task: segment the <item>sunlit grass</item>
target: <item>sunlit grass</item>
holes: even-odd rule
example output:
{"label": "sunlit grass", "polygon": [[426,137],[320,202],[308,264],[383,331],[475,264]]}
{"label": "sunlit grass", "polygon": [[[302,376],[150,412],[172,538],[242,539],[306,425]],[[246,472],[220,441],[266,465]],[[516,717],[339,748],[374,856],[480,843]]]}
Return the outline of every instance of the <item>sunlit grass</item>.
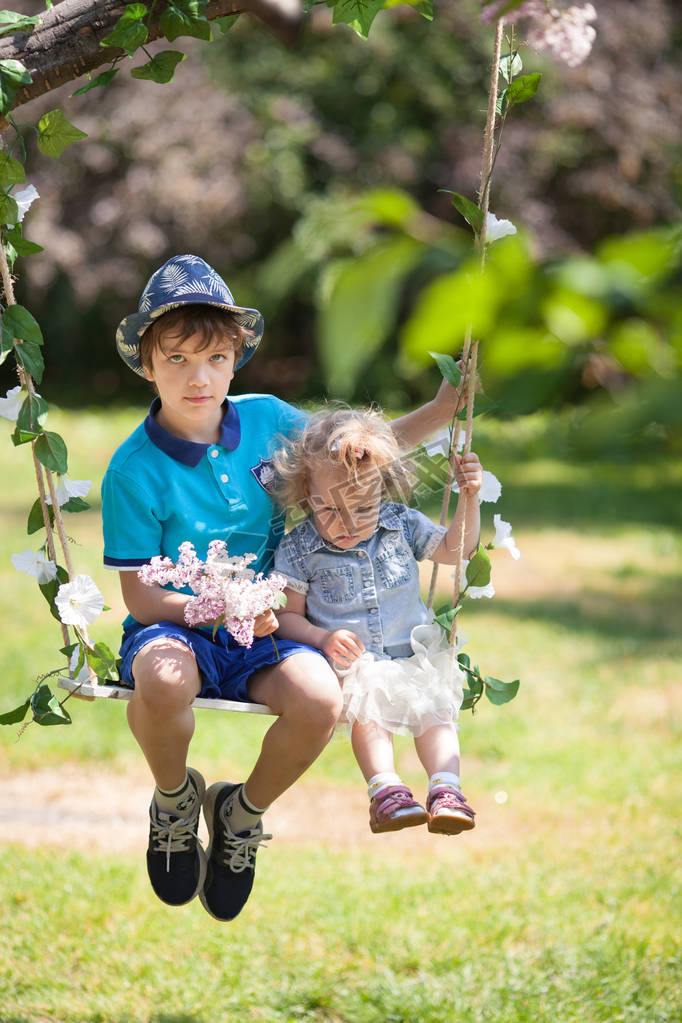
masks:
{"label": "sunlit grass", "polygon": [[[485,703],[460,719],[465,789],[479,815],[470,837],[412,843],[386,835],[353,848],[317,831],[316,804],[330,784],[352,795],[363,785],[345,739],[335,739],[299,786],[310,798],[310,814],[299,844],[275,840],[259,861],[256,892],[236,924],[221,927],[195,903],[184,910],[166,910],[149,891],[143,859],[60,849],[3,848],[0,862],[3,893],[0,927],[0,1019],[5,1023],[141,1023],[334,1021],[338,1023],[597,1023],[678,1023],[682,1000],[679,778],[682,707],[681,655],[682,541],[678,528],[682,473],[655,460],[624,466],[589,464],[548,457],[546,423],[541,451],[529,424],[520,424],[510,445],[492,428],[480,430],[479,452],[504,485],[499,505],[484,507],[484,541],[496,511],[512,523],[522,558],[514,563],[506,551],[492,552],[496,599],[466,602],[461,623],[472,656],[489,675],[522,681],[517,699],[500,709]],[[3,710],[25,698],[36,675],[59,665],[60,633],[33,581],[12,569],[8,555],[41,541],[22,532],[33,489],[27,450],[5,445],[0,457],[6,495],[0,515],[0,612],[6,625],[2,652]],[[127,729],[122,705],[70,701],[74,725],[44,730],[33,724],[17,743],[15,726],[0,731],[3,774],[73,763],[121,770],[137,769],[142,759]],[[136,424],[138,413],[106,415],[53,415],[72,452],[70,476],[93,479],[93,511],[67,519],[76,570],[92,574],[112,608],[91,630],[115,648],[122,611],[115,575],[102,569],[96,494],[102,470],[116,443]],[[210,777],[241,777],[249,769],[268,720],[242,715],[200,712],[192,761]],[[400,771],[422,794],[425,781],[410,741],[397,742]],[[442,569],[438,592],[446,600],[451,580]]]}

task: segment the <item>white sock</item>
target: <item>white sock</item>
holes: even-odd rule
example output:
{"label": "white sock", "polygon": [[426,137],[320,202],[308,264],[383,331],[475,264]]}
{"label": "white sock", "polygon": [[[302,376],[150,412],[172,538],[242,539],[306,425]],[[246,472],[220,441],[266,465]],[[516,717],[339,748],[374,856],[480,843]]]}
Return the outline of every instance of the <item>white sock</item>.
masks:
{"label": "white sock", "polygon": [[368,782],[368,794],[371,799],[384,789],[390,786],[398,785],[402,784],[399,776],[394,772],[381,772],[371,777]]}
{"label": "white sock", "polygon": [[179,817],[188,817],[197,802],[197,793],[187,774],[179,787],[169,792],[156,787],[154,795],[154,801],[158,810]]}
{"label": "white sock", "polygon": [[225,805],[225,817],[233,833],[237,834],[255,828],[267,808],[257,808],[247,798],[242,784]]}
{"label": "white sock", "polygon": [[431,776],[429,780],[429,791],[438,786],[448,786],[461,791],[461,786],[459,776],[451,772],[439,772]]}

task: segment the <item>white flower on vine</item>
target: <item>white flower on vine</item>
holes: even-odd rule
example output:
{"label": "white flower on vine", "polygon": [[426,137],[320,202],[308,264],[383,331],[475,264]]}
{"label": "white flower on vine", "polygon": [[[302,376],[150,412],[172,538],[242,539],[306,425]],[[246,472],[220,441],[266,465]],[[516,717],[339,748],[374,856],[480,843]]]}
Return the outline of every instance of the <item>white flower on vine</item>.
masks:
{"label": "white flower on vine", "polygon": [[[61,475],[57,474],[55,490],[55,496],[60,507],[65,504],[72,498],[83,498],[89,491],[91,484],[91,480],[71,480],[65,475]],[[48,504],[52,503],[50,495],[46,495],[46,500]]]}
{"label": "white flower on vine", "polygon": [[104,600],[103,596],[91,578],[83,574],[78,574],[73,581],[61,585],[55,599],[61,621],[65,624],[83,628],[95,621],[104,608]]}
{"label": "white flower on vine", "polygon": [[48,560],[42,550],[35,552],[28,548],[20,553],[11,555],[11,562],[15,568],[36,578],[39,584],[43,585],[56,578],[58,572],[54,561]]}
{"label": "white flower on vine", "polygon": [[71,655],[69,663],[69,671],[72,679],[78,683],[86,683],[90,681],[90,672],[86,657],[84,662],[77,674],[75,674],[77,666],[81,656],[80,646],[76,646]]}
{"label": "white flower on vine", "polygon": [[520,556],[520,552],[517,547],[515,539],[511,536],[512,528],[511,524],[502,520],[500,515],[496,514],[494,517],[495,535],[491,544],[492,548],[506,548],[516,561]]}
{"label": "white flower on vine", "polygon": [[517,229],[512,222],[506,219],[498,219],[493,213],[488,212],[486,216],[486,230],[485,237],[486,243],[492,243],[506,236],[516,234]]}
{"label": "white flower on vine", "polygon": [[[479,503],[489,502],[495,504],[501,495],[502,490],[502,486],[498,479],[489,471],[483,469],[482,478],[482,484],[478,494]],[[459,493],[460,489],[456,480],[454,480],[451,488],[454,493]]]}
{"label": "white flower on vine", "polygon": [[18,210],[17,222],[21,222],[29,208],[35,200],[39,198],[39,194],[34,185],[29,185],[18,192],[13,194],[12,196],[17,204]]}
{"label": "white flower on vine", "polygon": [[483,597],[492,598],[495,594],[495,589],[491,580],[486,586],[475,586],[469,585],[466,576],[466,571],[469,561],[467,560],[462,563],[459,589],[462,594],[466,589],[466,596],[474,599],[478,599]]}
{"label": "white flower on vine", "polygon": [[11,421],[16,422],[21,407],[27,395],[19,385],[7,391],[4,397],[0,399],[0,416]]}

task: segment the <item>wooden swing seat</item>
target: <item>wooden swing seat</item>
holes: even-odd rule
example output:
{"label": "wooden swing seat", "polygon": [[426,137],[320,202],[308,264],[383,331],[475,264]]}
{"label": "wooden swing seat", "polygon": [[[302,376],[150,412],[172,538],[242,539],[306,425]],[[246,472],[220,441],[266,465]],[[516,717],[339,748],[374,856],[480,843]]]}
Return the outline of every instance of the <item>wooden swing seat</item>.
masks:
{"label": "wooden swing seat", "polygon": [[[131,699],[133,690],[127,687],[110,684],[77,683],[74,679],[67,677],[60,677],[58,681],[58,687],[71,692],[78,691],[78,695],[88,699],[100,698],[127,701]],[[212,699],[196,697],[191,706],[201,709],[228,711],[276,716],[268,706],[254,703],[211,698]]]}

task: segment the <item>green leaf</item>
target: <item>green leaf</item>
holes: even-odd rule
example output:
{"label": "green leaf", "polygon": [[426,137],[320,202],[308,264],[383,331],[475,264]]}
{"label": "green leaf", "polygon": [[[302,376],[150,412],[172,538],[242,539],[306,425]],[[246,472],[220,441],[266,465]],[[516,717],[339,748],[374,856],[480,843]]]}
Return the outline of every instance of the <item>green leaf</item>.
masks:
{"label": "green leaf", "polygon": [[23,237],[21,224],[17,224],[13,227],[7,228],[3,231],[3,235],[6,242],[9,242],[19,256],[24,256],[34,254],[43,251],[43,247],[36,243],[29,241]]}
{"label": "green leaf", "polygon": [[231,15],[228,15],[222,18],[214,19],[213,23],[219,27],[221,34],[225,35],[230,31],[237,21],[240,15],[238,14]]}
{"label": "green leaf", "polygon": [[0,188],[4,189],[15,184],[25,182],[25,169],[23,164],[9,156],[8,154],[0,150]]}
{"label": "green leaf", "polygon": [[37,458],[48,470],[62,474],[67,473],[67,448],[61,436],[53,432],[45,431],[36,441],[34,450]]}
{"label": "green leaf", "polygon": [[455,607],[446,604],[439,608],[434,614],[434,620],[449,636],[455,618],[463,606],[459,604]]}
{"label": "green leaf", "polygon": [[506,97],[507,101],[510,105],[524,102],[532,98],[536,93],[540,83],[542,75],[536,72],[529,75],[519,77],[512,81],[506,91]]}
{"label": "green leaf", "polygon": [[157,54],[146,64],[132,70],[130,75],[137,79],[150,80],[160,84],[164,84],[172,81],[177,64],[186,59],[186,54],[173,50],[166,50]]}
{"label": "green leaf", "polygon": [[30,84],[32,80],[30,73],[20,61],[9,59],[0,61],[0,114],[6,114],[10,110],[17,92],[22,85]]}
{"label": "green leaf", "polygon": [[159,23],[163,35],[171,42],[180,36],[189,36],[210,41],[212,36],[210,23],[205,17],[206,0],[174,0],[162,14]]}
{"label": "green leaf", "polygon": [[504,113],[505,109],[508,104],[507,97],[507,89],[505,88],[499,91],[497,96],[496,103],[496,113],[499,117]]}
{"label": "green leaf", "polygon": [[491,703],[495,705],[502,705],[512,700],[516,696],[521,681],[517,680],[509,683],[505,683],[493,678],[485,677],[485,690],[486,696]]}
{"label": "green leaf", "polygon": [[487,552],[483,546],[479,544],[478,550],[470,560],[466,569],[466,576],[467,584],[476,587],[483,587],[487,586],[491,578],[491,561]]}
{"label": "green leaf", "polygon": [[82,497],[70,497],[65,503],[60,506],[62,511],[73,513],[79,513],[87,510],[91,507]]}
{"label": "green leaf", "polygon": [[39,345],[28,341],[18,342],[14,345],[16,358],[23,368],[33,379],[37,383],[41,382],[44,369],[44,363],[41,351]]}
{"label": "green leaf", "polygon": [[347,24],[363,39],[367,38],[373,22],[378,13],[384,8],[384,0],[335,0],[329,5],[333,7],[333,24]]}
{"label": "green leaf", "polygon": [[453,192],[452,194],[452,204],[469,224],[477,235],[480,234],[483,223],[483,212],[479,207],[464,196]]}
{"label": "green leaf", "polygon": [[457,388],[461,382],[462,374],[456,361],[452,356],[434,352],[428,352],[436,362],[443,378],[449,382],[453,387]]}
{"label": "green leaf", "polygon": [[0,13],[0,36],[20,32],[31,32],[36,25],[40,24],[41,20],[40,16],[31,16],[3,9]]}
{"label": "green leaf", "polygon": [[24,703],[13,710],[0,715],[0,725],[6,725],[18,723],[23,721],[30,706],[30,701],[28,698]]}
{"label": "green leaf", "polygon": [[95,644],[93,649],[88,650],[87,656],[88,664],[95,672],[98,677],[102,679],[117,678],[117,657],[106,644],[100,642]]}
{"label": "green leaf", "polygon": [[499,63],[499,73],[508,84],[520,73],[523,68],[522,60],[518,52],[508,53],[501,56]]}
{"label": "green leaf", "polygon": [[5,193],[0,193],[0,224],[5,225],[13,226],[17,223],[19,214],[17,203],[13,197]]}
{"label": "green leaf", "polygon": [[43,343],[43,336],[39,325],[31,313],[22,305],[14,304],[7,307],[2,314],[2,329],[14,338],[40,345]]}
{"label": "green leaf", "polygon": [[[31,508],[27,522],[27,534],[30,536],[42,528],[44,528],[44,522],[41,502],[38,497]],[[54,511],[51,505],[48,505],[48,513],[51,525],[54,523]]]}
{"label": "green leaf", "polygon": [[147,8],[144,4],[134,3],[127,6],[124,12],[118,20],[111,33],[100,41],[100,46],[105,47],[109,46],[124,49],[130,56],[146,42],[148,34],[147,28],[143,20],[147,14]]}
{"label": "green leaf", "polygon": [[118,68],[110,68],[89,81],[86,85],[80,88],[71,94],[70,98],[84,94],[95,88],[107,86],[118,72]]}
{"label": "green leaf", "polygon": [[465,671],[470,670],[470,659],[468,655],[464,653],[459,653],[457,657],[460,667]]}
{"label": "green leaf", "polygon": [[38,138],[37,142],[39,150],[46,156],[58,158],[67,146],[83,138],[87,138],[87,133],[83,132],[68,121],[59,108],[47,113],[40,118],[38,125]]}
{"label": "green leaf", "polygon": [[57,621],[62,621],[55,603],[55,599],[60,586],[69,581],[68,574],[64,568],[58,565],[56,578],[44,584],[39,584],[39,588],[46,600],[50,608],[50,612]]}
{"label": "green leaf", "polygon": [[47,402],[41,397],[35,394],[28,394],[21,407],[16,421],[17,429],[28,432],[32,432],[37,435],[42,432],[49,409]]}
{"label": "green leaf", "polygon": [[62,725],[71,723],[71,717],[60,705],[57,697],[52,694],[50,687],[43,683],[33,695],[30,702],[35,721],[41,725]]}

